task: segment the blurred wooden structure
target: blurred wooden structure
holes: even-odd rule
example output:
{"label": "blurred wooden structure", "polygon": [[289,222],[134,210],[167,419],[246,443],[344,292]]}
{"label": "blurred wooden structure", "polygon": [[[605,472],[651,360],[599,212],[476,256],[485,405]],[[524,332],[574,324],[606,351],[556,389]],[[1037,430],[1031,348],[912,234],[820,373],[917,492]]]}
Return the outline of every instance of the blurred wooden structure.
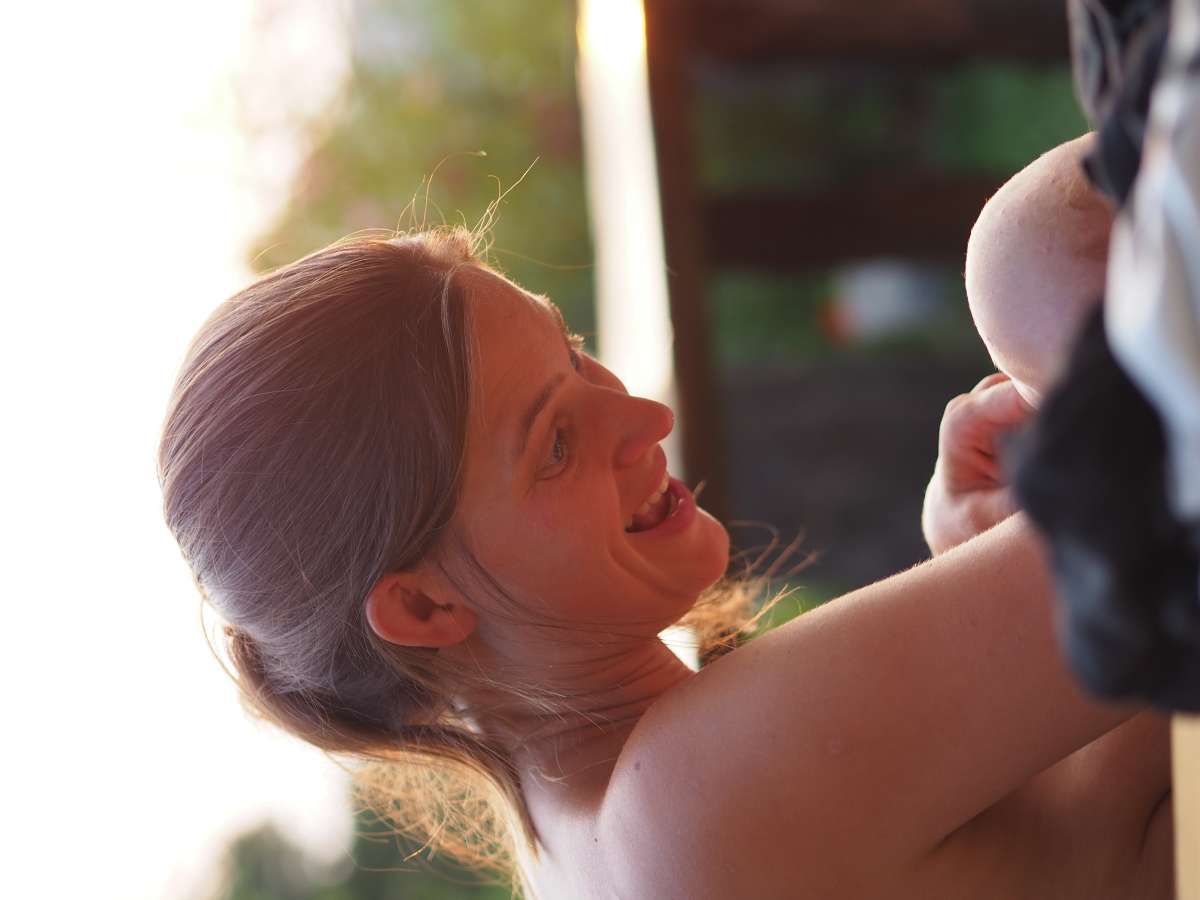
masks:
{"label": "blurred wooden structure", "polygon": [[[971,223],[1000,180],[986,176],[948,176],[934,172],[898,171],[814,193],[707,195],[697,180],[692,97],[699,64],[753,68],[788,60],[814,66],[848,60],[932,69],[986,56],[1041,62],[1067,59],[1068,43],[1063,3],[1026,0],[645,0],[648,62],[665,238],[686,477],[707,479],[705,506],[720,518],[727,512],[727,478],[705,300],[707,270],[725,265],[774,270],[818,267],[883,255],[949,258],[963,255]],[[805,228],[802,241],[796,240],[797,223],[819,225]]]}
{"label": "blurred wooden structure", "polygon": [[[705,296],[709,268],[734,266],[773,270],[813,268],[875,256],[962,257],[973,220],[1002,179],[915,171],[895,171],[816,192],[719,195],[707,194],[697,179],[692,100],[696,70],[701,63],[752,69],[787,60],[814,66],[849,60],[933,69],[984,57],[1035,62],[1066,61],[1069,49],[1064,3],[1034,0],[645,0],[648,64],[657,153],[683,434],[683,454],[688,478],[707,478],[705,506],[721,518],[726,511],[727,480]],[[1177,896],[1182,900],[1200,900],[1200,717],[1177,717],[1173,728]],[[816,223],[804,229],[802,242],[795,239],[797,228]]]}

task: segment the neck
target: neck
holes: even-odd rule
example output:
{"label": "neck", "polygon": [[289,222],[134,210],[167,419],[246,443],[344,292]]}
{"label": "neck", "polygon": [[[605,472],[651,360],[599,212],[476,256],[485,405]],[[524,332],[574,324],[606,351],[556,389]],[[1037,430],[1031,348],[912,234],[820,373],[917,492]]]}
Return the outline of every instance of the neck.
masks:
{"label": "neck", "polygon": [[[548,710],[505,699],[502,691],[484,691],[490,695],[470,699],[471,710],[487,710],[475,718],[486,733],[509,735],[507,742],[512,759],[524,778],[534,776],[555,781],[583,778],[589,781],[601,774],[606,780],[626,740],[644,713],[662,696],[695,674],[658,638],[614,646],[561,648],[554,659],[522,666],[526,675],[552,696],[563,699]],[[477,648],[471,655],[478,665],[479,655]]]}

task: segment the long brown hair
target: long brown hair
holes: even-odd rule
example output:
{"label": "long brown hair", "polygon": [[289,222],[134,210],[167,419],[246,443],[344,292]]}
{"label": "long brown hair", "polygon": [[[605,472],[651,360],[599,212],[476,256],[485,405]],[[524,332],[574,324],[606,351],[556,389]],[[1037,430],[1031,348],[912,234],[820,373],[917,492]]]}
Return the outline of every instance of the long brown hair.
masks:
{"label": "long brown hair", "polygon": [[[189,348],[169,404],[158,457],[165,517],[204,596],[225,621],[228,654],[249,707],[317,747],[377,763],[357,773],[364,797],[388,820],[464,861],[518,878],[512,862],[518,839],[536,857],[536,834],[511,761],[495,736],[480,733],[453,704],[482,674],[453,669],[433,649],[395,646],[378,638],[367,623],[363,601],[383,573],[411,567],[444,549],[462,481],[472,381],[471,314],[460,271],[478,265],[476,235],[461,229],[343,240],[269,274],[226,301],[205,322]],[[705,647],[726,645],[747,620],[755,586],[738,582],[722,584],[688,615]],[[510,691],[537,703],[536,686],[511,684]]]}

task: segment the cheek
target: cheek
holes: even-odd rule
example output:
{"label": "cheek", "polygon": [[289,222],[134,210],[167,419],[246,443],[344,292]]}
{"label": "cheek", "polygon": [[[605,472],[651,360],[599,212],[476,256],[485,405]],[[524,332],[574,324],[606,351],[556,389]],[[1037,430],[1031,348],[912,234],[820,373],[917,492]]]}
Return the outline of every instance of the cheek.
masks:
{"label": "cheek", "polygon": [[565,517],[561,515],[560,511],[549,505],[539,504],[531,509],[526,516],[522,516],[516,527],[526,527],[533,536],[542,539],[548,538],[563,526]]}
{"label": "cheek", "polygon": [[556,538],[570,541],[573,534],[579,541],[593,541],[613,528],[620,515],[619,501],[612,483],[585,471],[572,471],[539,486],[541,491],[528,511],[529,517],[547,530],[554,532]]}
{"label": "cheek", "polygon": [[572,595],[587,592],[586,588],[611,579],[611,574],[606,569],[608,535],[618,514],[614,509],[612,500],[599,491],[587,493],[576,485],[551,497],[546,496],[526,512],[526,532],[520,542],[527,548],[523,555],[526,565],[515,575],[551,593],[567,592]]}
{"label": "cheek", "polygon": [[598,582],[610,580],[605,550],[620,512],[612,486],[584,477],[586,473],[575,472],[535,485],[530,496],[519,498],[493,493],[462,512],[470,521],[467,530],[474,553],[485,567],[512,590],[533,595],[556,596],[585,594]]}
{"label": "cheek", "polygon": [[569,578],[577,570],[590,568],[589,559],[595,556],[604,519],[598,501],[569,491],[544,491],[541,497],[520,506],[510,505],[502,513],[488,517],[486,525],[475,530],[480,554],[498,573],[502,572],[515,582],[524,582],[530,587],[544,588],[556,578]]}

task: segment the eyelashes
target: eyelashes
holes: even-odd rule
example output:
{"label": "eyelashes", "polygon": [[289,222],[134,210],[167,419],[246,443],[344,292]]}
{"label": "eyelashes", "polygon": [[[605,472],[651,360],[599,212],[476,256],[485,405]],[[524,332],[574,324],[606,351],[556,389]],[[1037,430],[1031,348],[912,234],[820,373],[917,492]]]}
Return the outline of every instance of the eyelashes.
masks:
{"label": "eyelashes", "polygon": [[[543,470],[550,473],[544,477],[552,477],[564,468],[569,456],[571,435],[568,429],[556,426],[554,430],[554,438],[546,458],[547,464]],[[587,357],[584,352],[585,338],[581,335],[570,332],[567,336],[571,366],[577,373],[581,370]]]}
{"label": "eyelashes", "polygon": [[555,428],[555,437],[549,454],[552,467],[562,465],[566,461],[568,449],[567,442],[567,434],[565,430],[561,428]]}

